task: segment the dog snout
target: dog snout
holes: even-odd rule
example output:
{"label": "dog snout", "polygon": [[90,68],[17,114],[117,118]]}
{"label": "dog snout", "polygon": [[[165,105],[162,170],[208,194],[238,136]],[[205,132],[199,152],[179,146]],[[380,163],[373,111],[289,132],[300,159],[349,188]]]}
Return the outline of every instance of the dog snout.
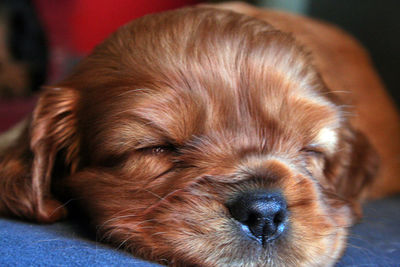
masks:
{"label": "dog snout", "polygon": [[226,204],[233,218],[239,222],[244,232],[252,238],[255,239],[264,245],[280,237],[286,228],[287,220],[287,208],[286,201],[280,192],[272,192],[265,190],[260,191],[251,191],[242,193],[237,196]]}

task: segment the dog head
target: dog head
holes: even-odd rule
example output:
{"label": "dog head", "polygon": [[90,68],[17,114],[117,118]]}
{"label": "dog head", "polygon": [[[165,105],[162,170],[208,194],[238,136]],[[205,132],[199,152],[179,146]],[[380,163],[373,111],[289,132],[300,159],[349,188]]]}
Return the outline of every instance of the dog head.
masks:
{"label": "dog head", "polygon": [[377,166],[374,152],[363,135],[351,128],[339,101],[325,86],[309,57],[292,37],[275,29],[267,23],[238,14],[206,8],[188,8],[144,17],[122,27],[85,59],[67,79],[55,86],[45,88],[32,117],[30,126],[17,144],[2,154],[0,174],[1,183],[0,212],[43,222],[51,222],[65,216],[65,210],[57,201],[73,199],[96,227],[102,238],[147,259],[172,265],[225,266],[308,266],[333,264],[343,250],[348,228],[359,214],[359,201],[365,188],[370,182]]}

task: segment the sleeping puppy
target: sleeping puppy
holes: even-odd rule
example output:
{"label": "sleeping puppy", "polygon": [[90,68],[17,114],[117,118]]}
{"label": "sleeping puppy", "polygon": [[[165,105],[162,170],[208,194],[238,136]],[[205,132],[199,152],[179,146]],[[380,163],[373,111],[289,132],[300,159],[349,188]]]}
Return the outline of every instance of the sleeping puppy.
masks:
{"label": "sleeping puppy", "polygon": [[367,196],[379,196],[400,190],[400,183],[394,175],[399,173],[400,130],[398,117],[364,51],[353,39],[334,27],[305,18],[273,11],[260,10],[241,4],[229,4],[215,7],[193,7],[142,17],[122,27],[84,59],[69,77],[54,86],[45,87],[28,125],[18,139],[3,152],[0,164],[0,213],[44,223],[50,223],[64,218],[67,213],[64,203],[72,200],[74,207],[83,213],[103,240],[124,248],[139,257],[171,266],[332,266],[343,252],[349,227],[361,216],[360,203]]}

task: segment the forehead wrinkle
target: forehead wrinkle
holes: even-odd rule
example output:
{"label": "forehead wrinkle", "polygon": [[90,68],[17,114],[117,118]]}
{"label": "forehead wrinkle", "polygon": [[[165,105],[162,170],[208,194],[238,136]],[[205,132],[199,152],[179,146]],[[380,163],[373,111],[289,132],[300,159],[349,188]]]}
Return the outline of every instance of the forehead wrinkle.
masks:
{"label": "forehead wrinkle", "polygon": [[99,143],[102,145],[98,148],[106,154],[111,153],[122,154],[133,149],[135,149],[144,145],[162,145],[166,138],[162,130],[153,126],[149,123],[138,118],[134,118],[132,115],[128,116],[125,114],[114,121],[115,123],[109,126],[102,131],[99,131],[98,135],[94,139],[99,140],[95,143]]}
{"label": "forehead wrinkle", "polygon": [[248,110],[251,117],[256,118],[260,112],[266,114],[267,117],[278,119],[282,117],[285,118],[289,114],[293,114],[297,107],[292,107],[291,103],[296,101],[296,99],[312,102],[319,106],[335,108],[334,104],[320,94],[325,90],[323,83],[318,76],[315,70],[309,67],[310,61],[305,53],[293,46],[293,42],[283,43],[287,36],[274,36],[283,38],[280,40],[274,41],[263,47],[263,50],[251,51],[259,56],[252,55],[246,59],[246,63],[242,68],[243,72],[240,80],[241,86],[240,97],[241,102],[247,102],[247,105],[240,105],[242,114],[246,114]]}
{"label": "forehead wrinkle", "polygon": [[202,122],[204,119],[206,110],[203,98],[198,96],[194,91],[181,91],[166,89],[152,97],[142,98],[140,102],[131,111],[133,115],[141,120],[146,122],[147,126],[157,129],[170,139],[176,142],[183,142],[191,136],[195,132],[201,131]]}
{"label": "forehead wrinkle", "polygon": [[316,104],[329,105],[334,105],[319,93],[322,89],[321,82],[319,81],[310,82],[299,77],[293,77],[279,70],[274,69],[270,69],[267,74],[268,84],[267,82],[266,90],[269,95],[278,98],[286,97],[296,99],[294,98],[305,99],[315,102]]}
{"label": "forehead wrinkle", "polygon": [[241,120],[243,119],[244,115],[241,111],[241,106],[243,105],[234,90],[224,89],[217,93],[212,95],[208,100],[209,106],[207,106],[207,117],[206,124],[208,128],[216,129],[220,129],[231,130],[236,128]]}

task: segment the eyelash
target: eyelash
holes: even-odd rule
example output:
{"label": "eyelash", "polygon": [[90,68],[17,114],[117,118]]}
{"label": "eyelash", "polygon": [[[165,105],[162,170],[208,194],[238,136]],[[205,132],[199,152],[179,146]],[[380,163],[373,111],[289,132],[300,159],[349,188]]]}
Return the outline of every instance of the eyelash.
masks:
{"label": "eyelash", "polygon": [[[171,144],[167,145],[151,146],[138,149],[139,151],[150,154],[156,156],[170,152],[174,152],[177,150],[176,147]],[[324,157],[324,153],[317,147],[311,146],[307,147],[305,147],[300,150],[300,152],[306,153],[313,156],[320,157]]]}
{"label": "eyelash", "polygon": [[175,146],[171,145],[161,145],[157,146],[151,146],[138,149],[138,151],[156,156],[163,154],[165,154],[171,152],[175,152],[176,150]]}
{"label": "eyelash", "polygon": [[323,157],[325,156],[323,151],[317,147],[313,146],[307,146],[309,147],[305,147],[300,150],[301,152],[306,153],[310,155],[319,157]]}

